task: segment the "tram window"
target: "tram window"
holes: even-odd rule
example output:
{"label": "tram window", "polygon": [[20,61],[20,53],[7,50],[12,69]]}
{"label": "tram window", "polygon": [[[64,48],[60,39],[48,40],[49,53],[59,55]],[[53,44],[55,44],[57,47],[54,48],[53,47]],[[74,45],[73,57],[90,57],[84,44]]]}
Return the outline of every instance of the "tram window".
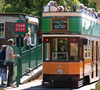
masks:
{"label": "tram window", "polygon": [[53,41],[53,51],[58,52],[66,52],[67,50],[67,38],[54,38]]}
{"label": "tram window", "polygon": [[52,59],[53,57],[53,61],[68,61],[68,54],[63,52],[62,53],[60,52],[53,52],[53,53],[52,57],[53,55]]}
{"label": "tram window", "polygon": [[80,44],[80,60],[82,60],[83,53],[82,55],[83,52],[82,51],[82,44]]}
{"label": "tram window", "polygon": [[87,45],[85,45],[85,57],[87,57]]}
{"label": "tram window", "polygon": [[50,61],[50,43],[45,43],[45,61]]}
{"label": "tram window", "polygon": [[78,43],[70,43],[70,61],[78,61]]}
{"label": "tram window", "polygon": [[88,57],[90,57],[90,40],[88,40]]}
{"label": "tram window", "polygon": [[96,42],[94,42],[94,55],[93,55],[95,59],[96,57]]}

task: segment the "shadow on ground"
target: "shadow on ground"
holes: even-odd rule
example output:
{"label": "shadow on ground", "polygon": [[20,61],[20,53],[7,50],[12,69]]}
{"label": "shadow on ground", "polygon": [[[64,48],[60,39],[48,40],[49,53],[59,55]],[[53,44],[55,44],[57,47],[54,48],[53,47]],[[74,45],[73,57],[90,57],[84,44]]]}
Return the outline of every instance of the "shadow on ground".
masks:
{"label": "shadow on ground", "polygon": [[22,90],[72,90],[70,88],[66,88],[62,87],[64,88],[60,87],[56,87],[46,86],[39,85],[39,86],[32,87],[25,89]]}

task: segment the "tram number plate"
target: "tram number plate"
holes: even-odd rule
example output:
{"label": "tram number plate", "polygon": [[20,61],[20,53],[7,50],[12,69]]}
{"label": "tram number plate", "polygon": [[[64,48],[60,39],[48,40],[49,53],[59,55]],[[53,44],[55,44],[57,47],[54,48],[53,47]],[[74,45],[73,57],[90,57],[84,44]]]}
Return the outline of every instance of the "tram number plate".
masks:
{"label": "tram number plate", "polygon": [[56,29],[59,30],[63,29],[67,29],[67,20],[52,20],[52,29]]}

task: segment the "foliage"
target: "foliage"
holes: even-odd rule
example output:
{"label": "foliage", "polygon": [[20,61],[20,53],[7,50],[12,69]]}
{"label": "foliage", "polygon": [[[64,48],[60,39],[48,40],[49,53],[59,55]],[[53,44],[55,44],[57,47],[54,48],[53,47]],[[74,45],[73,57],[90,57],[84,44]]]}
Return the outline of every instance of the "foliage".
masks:
{"label": "foliage", "polygon": [[89,8],[89,7],[92,8],[96,8],[94,9],[98,12],[99,11],[96,6],[96,3],[94,3],[89,0],[79,0],[79,1]]}
{"label": "foliage", "polygon": [[[14,12],[20,13],[24,13],[36,16],[42,17],[43,7],[44,5],[45,7],[50,0],[5,0],[5,3],[3,8],[2,11],[6,13],[16,13]],[[84,4],[85,6],[95,8],[97,12],[99,10],[96,8],[96,4],[91,2],[89,1],[91,0],[69,0],[72,4],[74,4],[78,5],[80,2]],[[71,4],[67,2],[67,0],[56,0],[57,4],[60,5],[69,5]],[[40,24],[39,28],[41,31],[42,27],[41,29],[42,25],[42,18],[39,18],[40,22],[39,26]]]}

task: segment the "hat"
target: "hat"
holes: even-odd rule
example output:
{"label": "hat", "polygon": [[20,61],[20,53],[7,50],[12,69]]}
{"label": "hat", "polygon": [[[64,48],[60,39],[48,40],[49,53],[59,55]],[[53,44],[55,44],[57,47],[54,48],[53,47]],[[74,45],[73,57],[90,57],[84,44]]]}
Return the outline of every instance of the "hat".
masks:
{"label": "hat", "polygon": [[50,6],[55,2],[53,1],[51,1],[47,4]]}

